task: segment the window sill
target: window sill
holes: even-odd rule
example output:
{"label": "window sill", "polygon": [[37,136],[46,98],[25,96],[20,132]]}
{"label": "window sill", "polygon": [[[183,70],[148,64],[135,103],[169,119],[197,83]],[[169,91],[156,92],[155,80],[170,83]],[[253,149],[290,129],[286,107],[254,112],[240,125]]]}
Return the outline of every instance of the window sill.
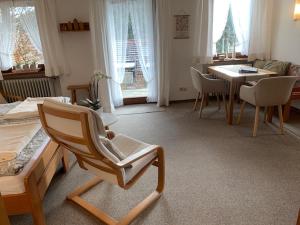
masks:
{"label": "window sill", "polygon": [[242,62],[247,61],[248,61],[248,60],[247,56],[246,58],[239,58],[231,59],[233,58],[226,59],[220,60],[222,59],[214,59],[213,61],[214,63],[221,62],[235,62],[244,61]]}
{"label": "window sill", "polygon": [[6,73],[2,73],[3,77],[4,80],[17,79],[24,79],[37,78],[41,78],[45,77],[45,71],[41,71],[35,70],[37,71],[23,70],[19,70],[21,71],[17,71]]}

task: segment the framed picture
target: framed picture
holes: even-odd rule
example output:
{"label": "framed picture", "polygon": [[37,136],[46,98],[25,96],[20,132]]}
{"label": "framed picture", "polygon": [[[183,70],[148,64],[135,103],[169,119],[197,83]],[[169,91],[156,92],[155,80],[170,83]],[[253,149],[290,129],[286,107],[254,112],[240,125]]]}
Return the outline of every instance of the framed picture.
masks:
{"label": "framed picture", "polygon": [[175,24],[174,39],[189,39],[190,21],[190,15],[174,15],[175,20]]}

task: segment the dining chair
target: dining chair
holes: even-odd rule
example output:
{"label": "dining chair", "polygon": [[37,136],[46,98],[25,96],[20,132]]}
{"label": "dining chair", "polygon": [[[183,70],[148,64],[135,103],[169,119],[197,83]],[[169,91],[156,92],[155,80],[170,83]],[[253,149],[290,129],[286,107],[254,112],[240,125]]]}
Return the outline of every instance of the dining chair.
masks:
{"label": "dining chair", "polygon": [[[290,97],[292,89],[297,79],[297,76],[282,76],[278,77],[274,77],[266,78],[260,80],[253,86],[249,86],[245,85],[241,86],[240,91],[240,99],[243,101],[241,107],[240,112],[237,123],[240,124],[246,102],[256,106],[255,119],[253,131],[254,138],[257,134],[257,132],[259,121],[259,113],[261,107],[265,107],[278,106],[278,111],[280,123],[280,133],[283,134],[283,124],[282,105],[285,105],[288,101]],[[265,114],[265,122],[266,120],[266,112]]]}
{"label": "dining chair", "polygon": [[[65,104],[49,100],[45,100],[43,104],[38,104],[39,113],[43,127],[49,136],[59,144],[75,154],[79,165],[83,169],[97,176],[68,195],[67,199],[78,205],[106,224],[111,225],[125,225],[129,224],[140,214],[160,197],[164,189],[165,172],[164,161],[164,152],[161,146],[148,144],[121,134],[116,135],[112,135],[110,140],[106,135],[106,132],[101,119],[94,111],[86,107]],[[79,196],[103,181],[116,185],[126,190],[133,186],[151,165],[158,167],[158,183],[155,191],[153,192],[135,207],[125,216],[118,221],[86,201]],[[127,204],[125,201],[118,204]]]}
{"label": "dining chair", "polygon": [[202,112],[204,107],[204,102],[208,95],[212,93],[217,94],[218,109],[222,108],[221,107],[219,98],[219,94],[222,94],[223,99],[225,107],[226,117],[227,119],[227,113],[226,98],[225,93],[226,95],[226,84],[224,80],[218,79],[214,79],[211,75],[202,73],[200,69],[191,66],[190,71],[194,88],[196,89],[198,93],[197,94],[193,109],[196,110],[199,98],[201,97],[201,101],[199,113],[199,118],[203,117],[202,116]]}

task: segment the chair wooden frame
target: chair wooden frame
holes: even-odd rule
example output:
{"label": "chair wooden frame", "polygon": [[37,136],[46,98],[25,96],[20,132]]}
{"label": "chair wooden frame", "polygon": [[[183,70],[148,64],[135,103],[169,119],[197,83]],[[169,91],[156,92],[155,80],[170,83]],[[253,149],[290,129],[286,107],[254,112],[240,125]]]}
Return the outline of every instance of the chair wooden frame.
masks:
{"label": "chair wooden frame", "polygon": [[[83,194],[95,186],[103,181],[100,177],[96,177],[86,183],[82,186],[78,188],[67,196],[67,199],[78,205],[104,223],[110,225],[125,225],[129,224],[140,214],[160,197],[164,189],[165,177],[164,152],[162,148],[158,146],[150,146],[136,153],[117,163],[113,163],[98,151],[91,137],[89,124],[88,121],[88,116],[86,112],[72,112],[50,108],[44,105],[38,105],[41,121],[45,130],[46,130],[49,136],[60,145],[74,153],[81,168],[86,169],[84,163],[88,164],[98,169],[116,176],[118,184],[121,188],[127,190],[134,185],[137,181],[146,171],[151,165],[158,167],[158,183],[155,191],[153,192],[135,207],[126,215],[118,221],[111,217],[101,210],[97,208],[80,197]],[[45,113],[70,120],[81,121],[83,138],[76,137],[62,133],[49,127],[45,117]],[[122,175],[122,170],[138,160],[149,154],[154,152],[157,152],[157,156],[141,169],[130,181],[125,184]],[[90,153],[87,153],[63,143],[56,138],[58,135],[60,139],[79,144],[84,145],[89,149]],[[92,162],[92,160],[99,160],[106,166],[101,166]]]}

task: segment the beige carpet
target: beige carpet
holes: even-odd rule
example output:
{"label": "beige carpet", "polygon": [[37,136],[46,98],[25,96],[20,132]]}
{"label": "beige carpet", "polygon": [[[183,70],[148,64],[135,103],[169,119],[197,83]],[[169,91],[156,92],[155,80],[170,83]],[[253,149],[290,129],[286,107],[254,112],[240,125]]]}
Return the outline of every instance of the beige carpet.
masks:
{"label": "beige carpet", "polygon": [[[162,112],[120,116],[118,122],[111,129],[148,142],[162,145],[166,152],[166,187],[163,197],[152,207],[144,213],[132,224],[153,225],[295,225],[298,210],[300,206],[300,141],[291,135],[278,135],[273,127],[261,123],[257,138],[251,138],[252,121],[254,114],[252,109],[247,108],[241,126],[228,126],[225,122],[223,112],[218,112],[212,107],[204,111],[204,118],[199,120],[196,113],[191,111],[192,103],[186,103],[173,105]],[[68,174],[59,173],[50,187],[44,202],[44,207],[48,225],[92,225],[101,224],[91,216],[69,202],[65,201],[65,196],[77,186],[89,179],[89,175],[76,164]],[[85,198],[115,217],[120,217],[154,189],[156,180],[155,168],[151,168],[146,174],[131,190],[125,191],[108,184],[104,184],[85,194]],[[12,225],[28,225],[32,224],[30,216],[17,216],[12,218]]]}

